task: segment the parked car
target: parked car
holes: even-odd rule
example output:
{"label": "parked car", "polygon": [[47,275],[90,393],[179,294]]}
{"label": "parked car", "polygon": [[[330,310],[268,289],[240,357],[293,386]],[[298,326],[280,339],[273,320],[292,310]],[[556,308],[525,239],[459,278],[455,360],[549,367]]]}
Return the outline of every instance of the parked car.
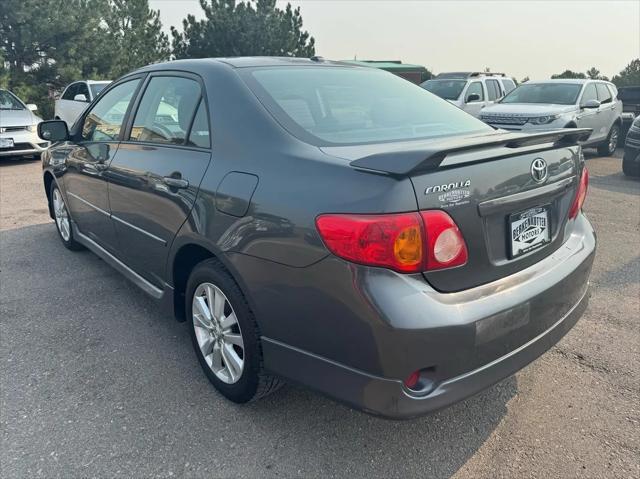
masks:
{"label": "parked car", "polygon": [[[43,122],[39,130],[42,137],[56,142],[43,157],[45,193],[62,243],[69,249],[89,248],[187,324],[198,360],[211,383],[227,398],[240,404],[266,395],[287,378],[371,413],[398,418],[420,415],[463,399],[516,372],[556,343],[578,321],[588,302],[588,280],[596,248],[595,232],[581,211],[589,178],[578,141],[590,131],[573,129],[532,133],[497,131],[436,96],[386,71],[325,61],[260,57],[250,58],[182,60],[148,66],[118,79],[84,112],[69,132],[64,121]],[[166,102],[178,112],[167,114]]]}
{"label": "parked car", "polygon": [[637,116],[629,129],[627,133],[625,144],[622,168],[625,175],[630,176],[640,176],[640,116]]}
{"label": "parked car", "polygon": [[498,103],[482,110],[480,118],[491,126],[507,130],[524,131],[537,131],[558,128],[590,128],[593,132],[583,145],[596,147],[600,155],[609,156],[614,153],[619,141],[622,124],[622,102],[618,100],[616,87],[612,83],[598,80],[560,79],[524,83],[507,95]]}
{"label": "parked car", "polygon": [[478,117],[482,108],[489,106],[509,92],[516,88],[516,84],[514,80],[501,73],[466,72],[441,73],[434,78],[423,83],[422,87],[448,101],[474,116]]}
{"label": "parked car", "polygon": [[629,128],[635,119],[640,116],[640,85],[636,86],[627,86],[618,88],[618,99],[622,101],[623,109],[622,117],[623,123],[623,134],[621,138],[623,138]]}
{"label": "parked car", "polygon": [[72,83],[66,87],[59,99],[55,100],[55,118],[64,120],[70,127],[84,110],[99,94],[111,81],[103,81],[83,80]]}
{"label": "parked car", "polygon": [[39,138],[37,134],[37,125],[42,119],[33,113],[38,107],[33,104],[26,104],[10,91],[0,88],[0,157],[15,156],[32,156],[39,159],[41,153],[49,146],[49,142]]}

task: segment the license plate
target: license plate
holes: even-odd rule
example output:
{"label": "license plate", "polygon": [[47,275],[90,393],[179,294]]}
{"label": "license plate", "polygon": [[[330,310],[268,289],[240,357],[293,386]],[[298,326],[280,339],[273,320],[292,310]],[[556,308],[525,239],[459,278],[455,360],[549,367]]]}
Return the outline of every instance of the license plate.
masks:
{"label": "license plate", "polygon": [[10,148],[14,147],[14,142],[12,138],[0,138],[0,148]]}
{"label": "license plate", "polygon": [[551,240],[550,224],[549,217],[549,206],[545,205],[514,214],[510,215],[509,219],[510,245],[511,259],[534,250],[543,246]]}

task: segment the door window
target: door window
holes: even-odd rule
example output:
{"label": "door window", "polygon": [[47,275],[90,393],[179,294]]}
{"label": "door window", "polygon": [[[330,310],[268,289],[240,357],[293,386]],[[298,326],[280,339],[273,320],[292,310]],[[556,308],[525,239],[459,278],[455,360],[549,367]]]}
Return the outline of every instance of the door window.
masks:
{"label": "door window", "polygon": [[597,83],[596,86],[597,91],[598,99],[601,103],[602,104],[610,103],[612,100],[612,96],[610,90],[608,89],[606,84],[602,83]]}
{"label": "door window", "polygon": [[[130,136],[130,141],[135,141],[184,145],[197,107],[201,98],[200,86],[197,81],[180,77],[169,76],[165,77],[155,77],[151,79],[144,93],[136,114]],[[197,141],[204,141],[203,135],[198,135]],[[189,141],[196,139],[195,134]],[[208,127],[204,129],[208,132]]]}
{"label": "door window", "polygon": [[193,123],[189,137],[188,146],[194,146],[204,148],[210,148],[210,136],[207,110],[204,103],[204,99],[202,99],[197,110]]}
{"label": "door window", "polygon": [[486,80],[486,83],[488,95],[488,100],[493,101],[502,96],[500,92],[500,88],[497,80]]}
{"label": "door window", "polygon": [[76,92],[74,93],[74,97],[79,94],[81,94],[85,95],[86,102],[87,101],[89,101],[90,97],[88,88],[86,84],[87,83],[78,83]]}
{"label": "door window", "polygon": [[95,105],[85,117],[82,132],[82,138],[86,141],[110,141],[119,139],[120,131],[128,108],[132,98],[140,81],[139,79],[135,79],[120,84],[108,91]]}
{"label": "door window", "polygon": [[61,99],[68,100],[73,100],[76,94],[78,87],[79,83],[75,83],[68,86]]}
{"label": "door window", "polygon": [[516,88],[515,83],[510,79],[506,78],[502,80],[503,86],[506,94],[515,89]]}
{"label": "door window", "polygon": [[598,100],[595,84],[593,83],[588,83],[584,89],[584,90],[581,102],[582,105],[591,100]]}
{"label": "door window", "polygon": [[484,99],[484,95],[482,86],[481,82],[472,82],[469,86],[466,93],[465,100],[467,102],[469,102],[469,97],[474,94],[478,95],[479,96],[479,100],[473,100],[476,101],[483,101]]}

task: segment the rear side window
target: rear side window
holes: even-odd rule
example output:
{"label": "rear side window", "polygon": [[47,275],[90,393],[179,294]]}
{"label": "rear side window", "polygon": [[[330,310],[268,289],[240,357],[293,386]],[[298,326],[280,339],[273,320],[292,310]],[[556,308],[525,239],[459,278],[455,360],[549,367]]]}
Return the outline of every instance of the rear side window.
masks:
{"label": "rear side window", "polygon": [[591,83],[590,83],[585,86],[581,102],[582,105],[588,101],[593,100],[598,100],[598,98],[595,84]]}
{"label": "rear side window", "polygon": [[128,108],[132,98],[140,81],[139,79],[135,79],[120,84],[116,86],[109,91],[101,98],[97,102],[85,117],[82,132],[82,138],[86,141],[107,141],[118,140],[121,128]]}
{"label": "rear side window", "polygon": [[596,86],[597,91],[598,99],[602,104],[609,103],[612,101],[612,96],[610,91],[606,84],[602,83],[597,83]]}
{"label": "rear side window", "polygon": [[492,101],[495,100],[501,96],[500,88],[497,80],[486,80],[486,83],[488,95],[488,100]]}
{"label": "rear side window", "polygon": [[515,89],[516,87],[515,83],[510,79],[506,78],[502,80],[503,86],[506,94]]}
{"label": "rear side window", "polygon": [[492,131],[490,127],[446,101],[411,83],[390,73],[370,68],[332,67],[306,67],[292,67],[258,68],[241,72],[242,77],[278,122],[298,138],[315,145],[358,144],[459,135],[471,132]]}
{"label": "rear side window", "polygon": [[188,146],[192,146],[204,148],[210,148],[210,138],[209,125],[207,111],[203,98],[199,105],[194,119],[189,138]]}
{"label": "rear side window", "polygon": [[168,76],[164,77],[153,77],[148,84],[136,113],[129,141],[135,141],[184,145],[188,131],[201,98],[200,84],[195,80],[179,77]]}

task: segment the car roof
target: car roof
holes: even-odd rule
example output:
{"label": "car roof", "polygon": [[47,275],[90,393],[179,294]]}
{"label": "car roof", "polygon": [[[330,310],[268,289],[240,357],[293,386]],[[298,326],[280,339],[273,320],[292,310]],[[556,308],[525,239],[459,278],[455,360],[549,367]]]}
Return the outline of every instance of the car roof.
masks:
{"label": "car roof", "polygon": [[535,84],[547,83],[550,84],[556,83],[575,84],[580,84],[580,85],[591,82],[596,82],[611,83],[605,80],[591,79],[550,79],[546,80],[542,80],[530,81],[526,83]]}
{"label": "car roof", "polygon": [[87,84],[108,84],[112,82],[112,80],[85,80]]}

